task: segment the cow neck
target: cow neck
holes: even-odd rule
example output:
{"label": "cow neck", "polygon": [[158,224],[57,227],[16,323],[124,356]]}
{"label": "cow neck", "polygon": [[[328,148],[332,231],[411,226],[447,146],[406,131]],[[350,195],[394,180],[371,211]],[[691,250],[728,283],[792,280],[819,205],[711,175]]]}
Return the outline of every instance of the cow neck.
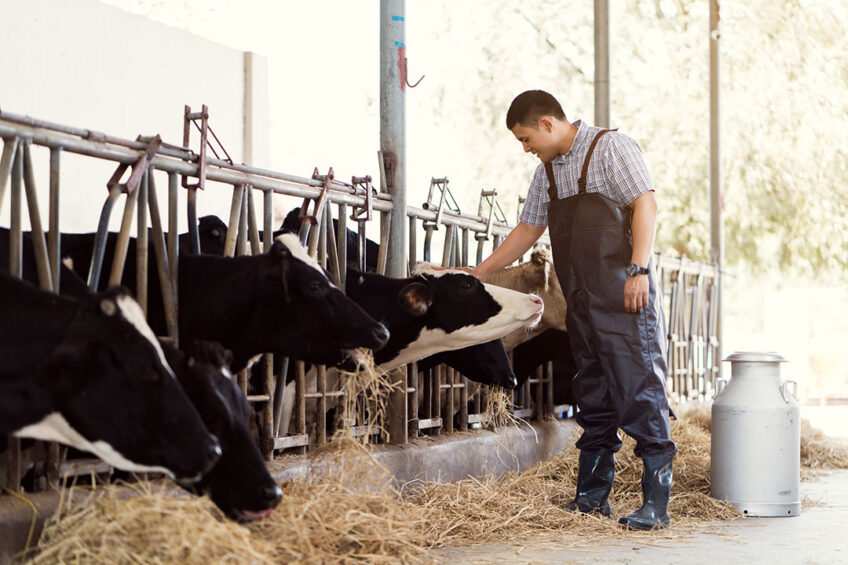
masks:
{"label": "cow neck", "polygon": [[[479,279],[484,283],[495,286],[518,290],[515,285],[515,282],[523,277],[523,270],[527,268],[528,263],[523,263],[515,266],[512,266],[489,273]],[[522,289],[521,292],[528,292]]]}
{"label": "cow neck", "polygon": [[0,294],[3,304],[4,314],[0,323],[0,358],[5,364],[12,360],[24,362],[28,359],[43,361],[60,343],[79,312],[79,304],[71,299],[43,291],[27,283],[22,283],[4,275],[0,280]]}
{"label": "cow neck", "polygon": [[0,402],[0,434],[6,434],[41,420],[52,411],[52,403],[48,393],[39,383],[35,376],[38,367],[60,343],[78,312],[78,307],[74,301],[42,291],[28,284],[23,284],[3,275],[0,279],[0,294],[2,298],[4,314],[0,323]]}
{"label": "cow neck", "polygon": [[[386,345],[374,353],[375,363],[379,366],[396,358],[401,352],[418,339],[425,326],[428,316],[415,317],[404,312],[397,302],[396,298],[399,292],[410,283],[416,282],[417,278],[396,279],[371,273],[363,273],[353,270],[347,270],[347,295],[373,318],[384,325],[391,335]],[[360,276],[364,278],[362,284],[355,284]]]}
{"label": "cow neck", "polygon": [[234,368],[261,351],[247,342],[244,330],[255,310],[251,305],[257,298],[257,294],[249,290],[257,284],[257,270],[265,255],[231,258],[203,255],[195,256],[187,255],[181,257],[179,265],[179,316],[180,339],[185,343],[194,339],[205,339],[219,342],[233,352]]}

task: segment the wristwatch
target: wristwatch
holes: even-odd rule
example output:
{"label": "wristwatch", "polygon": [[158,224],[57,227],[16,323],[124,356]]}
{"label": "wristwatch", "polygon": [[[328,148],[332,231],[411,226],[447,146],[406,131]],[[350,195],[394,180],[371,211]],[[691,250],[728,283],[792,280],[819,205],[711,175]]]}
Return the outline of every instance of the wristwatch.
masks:
{"label": "wristwatch", "polygon": [[628,278],[632,278],[640,275],[644,275],[649,273],[649,268],[645,267],[642,267],[635,263],[631,263],[625,267],[625,272]]}

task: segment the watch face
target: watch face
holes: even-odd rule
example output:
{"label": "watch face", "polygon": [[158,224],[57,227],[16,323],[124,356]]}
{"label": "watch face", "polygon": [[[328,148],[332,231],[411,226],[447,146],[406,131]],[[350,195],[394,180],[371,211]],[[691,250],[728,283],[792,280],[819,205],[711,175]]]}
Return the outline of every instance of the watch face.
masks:
{"label": "watch face", "polygon": [[639,270],[640,269],[638,265],[634,264],[631,264],[626,266],[625,270],[626,274],[628,277],[632,277],[636,276]]}

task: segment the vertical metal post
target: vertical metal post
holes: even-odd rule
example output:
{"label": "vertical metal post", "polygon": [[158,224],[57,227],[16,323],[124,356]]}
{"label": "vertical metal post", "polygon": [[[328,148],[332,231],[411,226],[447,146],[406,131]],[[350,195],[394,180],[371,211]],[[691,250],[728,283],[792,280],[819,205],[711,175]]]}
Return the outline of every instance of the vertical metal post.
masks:
{"label": "vertical metal post", "polygon": [[240,216],[239,217],[237,247],[237,255],[240,256],[248,255],[248,194],[251,190],[248,185],[242,185],[241,208]]}
{"label": "vertical metal post", "polygon": [[384,166],[381,172],[393,201],[393,213],[391,217],[391,236],[388,242],[388,255],[386,274],[391,277],[400,278],[406,276],[406,255],[407,245],[406,220],[405,95],[406,85],[405,0],[381,0],[380,7],[380,145]]}
{"label": "vertical metal post", "polygon": [[[720,0],[710,0],[710,159],[711,261],[720,271],[724,263],[724,252],[721,186],[720,150],[720,74],[719,70],[720,56]],[[720,274],[716,281],[718,300],[718,313],[716,322],[717,326],[718,344],[716,354],[719,361],[722,357],[723,333],[722,315],[723,309],[723,303],[722,282]],[[719,368],[718,378],[722,376],[721,363],[718,363]]]}
{"label": "vertical metal post", "polygon": [[187,196],[187,206],[188,226],[190,237],[190,242],[192,254],[196,255],[201,252],[199,240],[199,236],[197,214],[197,188],[189,188]]}
{"label": "vertical metal post", "polygon": [[595,86],[594,91],[595,113],[595,125],[599,127],[608,128],[610,123],[609,61],[609,0],[594,0],[594,51],[595,71],[594,76]]}
{"label": "vertical metal post", "polygon": [[108,285],[113,286],[121,284],[122,277],[129,243],[132,218],[140,191],[140,187],[128,194],[125,202],[125,206],[120,230],[118,234],[110,273]]}
{"label": "vertical metal post", "polygon": [[24,142],[22,147],[23,153],[24,182],[31,227],[31,234],[40,287],[51,292],[53,279],[50,271],[47,247],[42,226],[40,210],[38,204],[34,173],[31,159],[29,142]]}
{"label": "vertical metal post", "polygon": [[228,225],[228,229],[225,240],[225,245],[223,255],[226,257],[233,257],[235,253],[238,233],[239,233],[239,222],[241,215],[242,206],[243,188],[242,183],[234,186]]}
{"label": "vertical metal post", "polygon": [[159,279],[159,287],[162,295],[167,331],[175,346],[178,346],[178,336],[175,287],[170,277],[175,275],[170,268],[158,201],[158,196],[155,185],[153,171],[148,169],[147,176],[147,183],[148,207],[150,216],[157,272]]}
{"label": "vertical metal post", "polygon": [[168,180],[169,229],[167,242],[168,248],[168,264],[170,272],[171,291],[173,298],[174,313],[176,328],[175,340],[174,345],[179,347],[179,333],[178,329],[179,311],[179,302],[178,293],[179,289],[178,278],[178,262],[179,258],[178,245],[179,236],[178,231],[178,201],[179,181],[177,173],[169,173]]}
{"label": "vertical metal post", "polygon": [[2,155],[0,158],[0,210],[2,210],[7,180],[11,169],[13,159],[16,154],[18,143],[18,138],[4,138],[4,143]]}
{"label": "vertical metal post", "polygon": [[416,234],[416,218],[410,215],[409,220],[409,272],[411,273],[414,271],[417,253],[416,252],[417,241]]}
{"label": "vertical metal post", "polygon": [[340,288],[345,292],[346,286],[347,252],[347,206],[341,202],[338,206],[338,220],[337,241],[340,275]]}
{"label": "vertical metal post", "polygon": [[[274,418],[277,397],[281,404],[287,370],[288,359],[284,358],[285,366],[278,380],[274,374],[274,354],[265,354],[265,391],[269,398],[263,409],[264,438],[267,442],[263,449],[263,454],[268,461],[273,459],[274,442],[278,434],[279,420],[275,423]],[[269,191],[263,191],[263,229],[262,248],[255,251],[256,254],[270,250],[273,242],[273,193]],[[250,234],[253,239],[253,231],[259,231],[253,213],[251,217],[254,225]],[[253,211],[253,205],[251,201],[249,210]],[[276,412],[279,418],[279,408]]]}
{"label": "vertical metal post", "polygon": [[61,148],[55,147],[50,149],[49,207],[49,219],[48,252],[54,292],[59,292],[61,254],[59,208],[60,168]]}
{"label": "vertical metal post", "polygon": [[10,227],[9,271],[14,277],[22,278],[22,230],[21,219],[23,162],[23,152],[22,143],[19,143],[12,164],[10,202],[11,207],[10,214]]}
{"label": "vertical metal post", "polygon": [[138,188],[137,219],[136,264],[136,299],[146,318],[148,317],[148,252],[149,242],[147,229],[149,182],[149,169],[144,175]]}

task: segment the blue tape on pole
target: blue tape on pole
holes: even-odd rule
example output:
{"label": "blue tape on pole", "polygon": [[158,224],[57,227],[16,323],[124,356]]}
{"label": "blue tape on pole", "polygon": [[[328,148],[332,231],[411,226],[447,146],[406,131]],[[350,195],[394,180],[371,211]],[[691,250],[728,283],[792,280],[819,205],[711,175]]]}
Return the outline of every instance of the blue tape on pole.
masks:
{"label": "blue tape on pole", "polygon": [[400,16],[392,16],[392,21],[405,21],[405,18]]}
{"label": "blue tape on pole", "polygon": [[394,44],[396,46],[405,46],[405,43],[403,42],[395,41]]}

